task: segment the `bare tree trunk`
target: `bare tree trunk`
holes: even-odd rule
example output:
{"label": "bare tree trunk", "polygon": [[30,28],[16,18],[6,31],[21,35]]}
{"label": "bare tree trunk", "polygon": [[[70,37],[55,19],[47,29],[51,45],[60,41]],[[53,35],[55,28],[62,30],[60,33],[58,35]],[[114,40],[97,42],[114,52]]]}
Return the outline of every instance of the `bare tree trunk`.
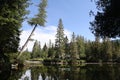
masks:
{"label": "bare tree trunk", "polygon": [[33,34],[33,33],[35,30],[37,26],[37,24],[36,24],[33,29],[25,43],[22,47],[22,48],[19,53],[17,59],[19,59],[22,54],[25,47],[28,43],[30,41],[31,37]]}

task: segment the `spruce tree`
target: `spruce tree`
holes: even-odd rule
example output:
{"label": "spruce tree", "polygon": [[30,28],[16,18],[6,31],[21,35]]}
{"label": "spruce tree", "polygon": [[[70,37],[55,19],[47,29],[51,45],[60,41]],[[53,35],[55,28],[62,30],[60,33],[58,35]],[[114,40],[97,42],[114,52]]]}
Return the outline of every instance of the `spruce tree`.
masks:
{"label": "spruce tree", "polygon": [[59,24],[58,25],[56,37],[55,41],[56,55],[57,58],[63,59],[65,55],[65,53],[64,48],[65,50],[64,41],[64,29],[62,21],[62,19],[59,19]]}

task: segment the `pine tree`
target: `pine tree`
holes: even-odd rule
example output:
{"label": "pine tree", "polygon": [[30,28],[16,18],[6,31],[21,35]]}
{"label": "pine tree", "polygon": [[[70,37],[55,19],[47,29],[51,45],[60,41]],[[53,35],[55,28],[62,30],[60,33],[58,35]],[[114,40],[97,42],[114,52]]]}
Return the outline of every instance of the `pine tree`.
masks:
{"label": "pine tree", "polygon": [[91,47],[92,42],[90,40],[86,40],[85,43],[85,48],[86,60],[87,62],[91,61],[92,55],[92,47],[91,49],[92,45]]}
{"label": "pine tree", "polygon": [[73,31],[72,38],[70,45],[71,49],[70,47],[71,52],[70,50],[71,56],[71,63],[74,64],[75,64],[77,59],[79,58],[78,53],[76,40],[76,36],[75,35]]}
{"label": "pine tree", "polygon": [[120,40],[113,40],[112,43],[113,47],[112,45],[113,51],[113,60],[119,62],[120,62]]}
{"label": "pine tree", "polygon": [[45,26],[46,18],[47,17],[46,14],[46,10],[45,9],[47,5],[47,0],[41,0],[41,2],[38,7],[39,7],[39,13],[34,17],[36,18],[32,18],[32,19],[28,21],[29,24],[33,26],[34,24],[34,27],[27,40],[23,46],[18,57],[19,58],[22,53],[22,51],[23,51],[25,47],[28,43],[30,41],[31,37],[33,34],[38,25],[41,26]]}
{"label": "pine tree", "polygon": [[52,47],[49,47],[48,52],[48,58],[54,59],[55,57],[55,50],[53,45],[52,43]]}
{"label": "pine tree", "polygon": [[70,50],[68,37],[67,36],[64,38],[65,48],[65,58],[70,58]]}
{"label": "pine tree", "polygon": [[62,21],[62,19],[59,19],[59,22],[57,30],[56,38],[55,42],[56,54],[57,59],[58,58],[62,58],[63,59],[65,55],[64,52],[65,54],[64,49],[64,29]]}
{"label": "pine tree", "polygon": [[103,60],[106,61],[112,61],[112,44],[109,38],[105,37],[103,40],[102,47],[102,53],[104,53],[104,55]]}
{"label": "pine tree", "polygon": [[85,58],[86,54],[85,56],[85,51],[84,38],[81,36],[77,36],[76,39],[78,50],[79,58]]}
{"label": "pine tree", "polygon": [[40,42],[39,42],[36,40],[33,47],[31,55],[31,58],[36,58],[40,57],[41,51]]}
{"label": "pine tree", "polygon": [[25,18],[25,15],[29,12],[25,9],[29,6],[29,0],[0,0],[0,55],[3,55],[5,53],[14,53],[18,51],[19,43],[20,38],[19,37],[21,31],[20,30],[21,26],[22,28],[22,23]]}
{"label": "pine tree", "polygon": [[43,58],[47,58],[48,56],[48,48],[46,44],[46,42],[43,47],[41,57]]}
{"label": "pine tree", "polygon": [[100,42],[100,37],[96,35],[95,37],[95,41],[93,43],[92,49],[93,57],[93,61],[97,62],[101,60],[102,57],[100,56],[102,55],[100,49],[101,51]]}
{"label": "pine tree", "polygon": [[112,61],[112,44],[109,38],[107,38],[106,47],[106,52],[108,60],[108,61]]}
{"label": "pine tree", "polygon": [[54,47],[50,39],[49,43],[48,54],[48,58],[49,58],[53,59],[55,56],[55,52]]}

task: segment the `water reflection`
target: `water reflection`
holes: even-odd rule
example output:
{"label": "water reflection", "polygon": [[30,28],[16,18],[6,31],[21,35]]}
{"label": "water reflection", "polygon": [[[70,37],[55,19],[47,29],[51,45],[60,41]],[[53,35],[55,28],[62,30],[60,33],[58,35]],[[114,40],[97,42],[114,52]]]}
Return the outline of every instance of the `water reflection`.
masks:
{"label": "water reflection", "polygon": [[120,78],[120,65],[109,65],[111,64],[107,65],[108,64],[104,65],[97,65],[93,64],[95,65],[88,65],[81,67],[71,66],[73,67],[65,67],[55,66],[57,67],[53,66],[43,66],[26,68],[19,70],[13,71],[12,70],[11,75],[8,80],[119,80]]}
{"label": "water reflection", "polygon": [[31,70],[30,69],[26,70],[26,71],[21,77],[19,80],[31,80]]}

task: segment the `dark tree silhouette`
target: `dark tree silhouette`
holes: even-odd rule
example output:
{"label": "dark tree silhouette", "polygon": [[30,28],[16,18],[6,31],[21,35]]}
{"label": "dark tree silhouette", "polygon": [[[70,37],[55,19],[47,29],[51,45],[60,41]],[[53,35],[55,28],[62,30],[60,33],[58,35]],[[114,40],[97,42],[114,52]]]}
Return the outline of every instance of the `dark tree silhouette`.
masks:
{"label": "dark tree silhouette", "polygon": [[91,26],[90,28],[93,34],[94,33],[95,35],[98,34],[102,37],[106,37],[105,36],[114,38],[116,37],[120,37],[120,7],[119,3],[120,5],[120,0],[99,0],[95,1],[95,2],[97,6],[98,11],[96,17],[95,15],[95,20],[92,22],[90,22]]}

